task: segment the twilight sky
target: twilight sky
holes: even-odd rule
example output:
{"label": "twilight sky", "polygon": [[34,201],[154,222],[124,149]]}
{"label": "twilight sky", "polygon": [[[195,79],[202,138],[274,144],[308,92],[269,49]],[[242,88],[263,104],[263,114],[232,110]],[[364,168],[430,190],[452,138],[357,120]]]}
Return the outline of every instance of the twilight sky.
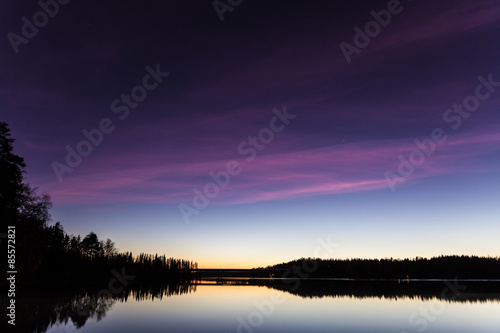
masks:
{"label": "twilight sky", "polygon": [[320,251],[321,257],[409,257],[448,254],[500,255],[500,4],[496,1],[226,1],[62,1],[56,10],[54,0],[47,0],[48,16],[35,1],[7,1],[4,5],[0,27],[4,35],[0,48],[0,119],[8,122],[16,139],[15,151],[27,160],[27,181],[53,196],[52,221],[61,221],[67,232],[84,235],[93,230],[102,238],[112,238],[123,251],[159,253],[197,261],[201,267],[244,267],[263,266],[314,254],[321,238],[339,244],[333,252]]}

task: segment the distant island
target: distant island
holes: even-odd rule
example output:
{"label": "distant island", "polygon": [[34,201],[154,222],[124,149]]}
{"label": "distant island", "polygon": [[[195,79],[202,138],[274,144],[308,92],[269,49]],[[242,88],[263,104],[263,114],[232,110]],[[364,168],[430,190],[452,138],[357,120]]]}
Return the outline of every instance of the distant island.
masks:
{"label": "distant island", "polygon": [[500,257],[459,256],[455,255],[429,258],[418,257],[411,259],[328,259],[304,258],[267,267],[264,269],[284,269],[290,277],[300,277],[299,273],[292,273],[299,270],[309,278],[340,278],[363,279],[478,279],[500,279]]}

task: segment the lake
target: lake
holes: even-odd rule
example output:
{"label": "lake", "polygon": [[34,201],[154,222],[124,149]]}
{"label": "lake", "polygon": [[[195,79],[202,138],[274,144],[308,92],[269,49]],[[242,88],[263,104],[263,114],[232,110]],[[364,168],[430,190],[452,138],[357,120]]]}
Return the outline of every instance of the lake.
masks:
{"label": "lake", "polygon": [[131,332],[246,332],[289,332],[337,332],[352,333],[451,332],[500,333],[500,281],[382,281],[324,280],[276,280],[236,279],[224,281],[208,280],[195,283],[136,288],[110,298],[96,297],[96,293],[79,293],[75,295],[52,295],[48,293],[34,297],[25,297],[23,305],[19,305],[17,324],[18,332],[118,332],[122,333]]}

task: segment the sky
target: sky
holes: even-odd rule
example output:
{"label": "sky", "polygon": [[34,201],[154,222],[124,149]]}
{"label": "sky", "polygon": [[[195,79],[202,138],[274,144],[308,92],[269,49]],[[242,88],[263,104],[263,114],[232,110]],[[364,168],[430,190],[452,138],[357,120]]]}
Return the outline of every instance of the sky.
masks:
{"label": "sky", "polygon": [[156,253],[197,261],[201,267],[260,267],[304,257],[340,258],[429,257],[442,254],[500,256],[500,207],[500,4],[496,1],[234,1],[62,1],[10,1],[5,1],[0,26],[3,36],[0,47],[0,119],[9,123],[15,141],[15,150],[27,163],[26,181],[52,196],[52,224],[59,220],[67,233],[85,235],[94,230],[101,239],[112,238],[121,251]]}

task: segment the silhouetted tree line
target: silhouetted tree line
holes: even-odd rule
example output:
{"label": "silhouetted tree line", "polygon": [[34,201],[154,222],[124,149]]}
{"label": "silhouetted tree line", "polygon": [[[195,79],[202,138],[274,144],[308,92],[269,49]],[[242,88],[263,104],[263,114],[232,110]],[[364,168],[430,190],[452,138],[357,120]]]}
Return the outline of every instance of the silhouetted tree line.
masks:
{"label": "silhouetted tree line", "polygon": [[104,241],[99,239],[95,233],[91,232],[83,238],[65,233],[59,221],[54,226],[46,227],[40,232],[46,240],[44,249],[40,249],[42,263],[39,267],[28,275],[29,281],[24,276],[25,282],[50,282],[59,284],[64,283],[107,282],[113,277],[112,270],[119,271],[124,266],[127,276],[132,276],[131,281],[138,281],[153,280],[160,281],[181,280],[188,280],[192,277],[186,270],[196,268],[197,264],[191,261],[166,257],[165,255],[154,255],[142,253],[135,257],[131,252],[118,252],[113,241],[109,238]]}
{"label": "silhouetted tree line", "polygon": [[[307,278],[337,278],[370,279],[451,279],[455,278],[468,279],[500,279],[500,257],[462,256],[441,256],[428,259],[420,257],[409,259],[327,259],[304,258],[267,267],[266,269],[281,269],[294,271],[294,267],[299,268],[308,267]],[[295,277],[291,273],[288,277]]]}
{"label": "silhouetted tree line", "polygon": [[196,262],[180,259],[168,258],[164,255],[159,256],[158,254],[153,255],[141,253],[135,260],[133,265],[131,266],[132,270],[138,277],[139,281],[150,282],[172,279],[187,281],[195,277],[188,270],[194,269],[199,266]]}
{"label": "silhouetted tree line", "polygon": [[[131,252],[118,252],[112,239],[101,240],[93,231],[84,237],[66,234],[60,222],[49,227],[50,217],[49,210],[52,205],[48,194],[37,194],[37,189],[23,182],[26,165],[23,158],[13,153],[13,143],[7,123],[0,121],[0,206],[1,228],[0,233],[1,253],[7,253],[7,226],[15,226],[16,240],[16,257],[17,283],[69,284],[76,283],[106,283],[113,277],[112,270],[119,271],[125,266],[128,276],[133,276],[135,281],[142,279],[184,280],[192,278],[190,272],[185,270],[196,268],[197,264],[193,262],[156,255],[141,254],[134,258]],[[0,271],[0,285],[6,285],[5,270]],[[2,256],[4,263],[3,267],[7,267],[7,256]]]}

